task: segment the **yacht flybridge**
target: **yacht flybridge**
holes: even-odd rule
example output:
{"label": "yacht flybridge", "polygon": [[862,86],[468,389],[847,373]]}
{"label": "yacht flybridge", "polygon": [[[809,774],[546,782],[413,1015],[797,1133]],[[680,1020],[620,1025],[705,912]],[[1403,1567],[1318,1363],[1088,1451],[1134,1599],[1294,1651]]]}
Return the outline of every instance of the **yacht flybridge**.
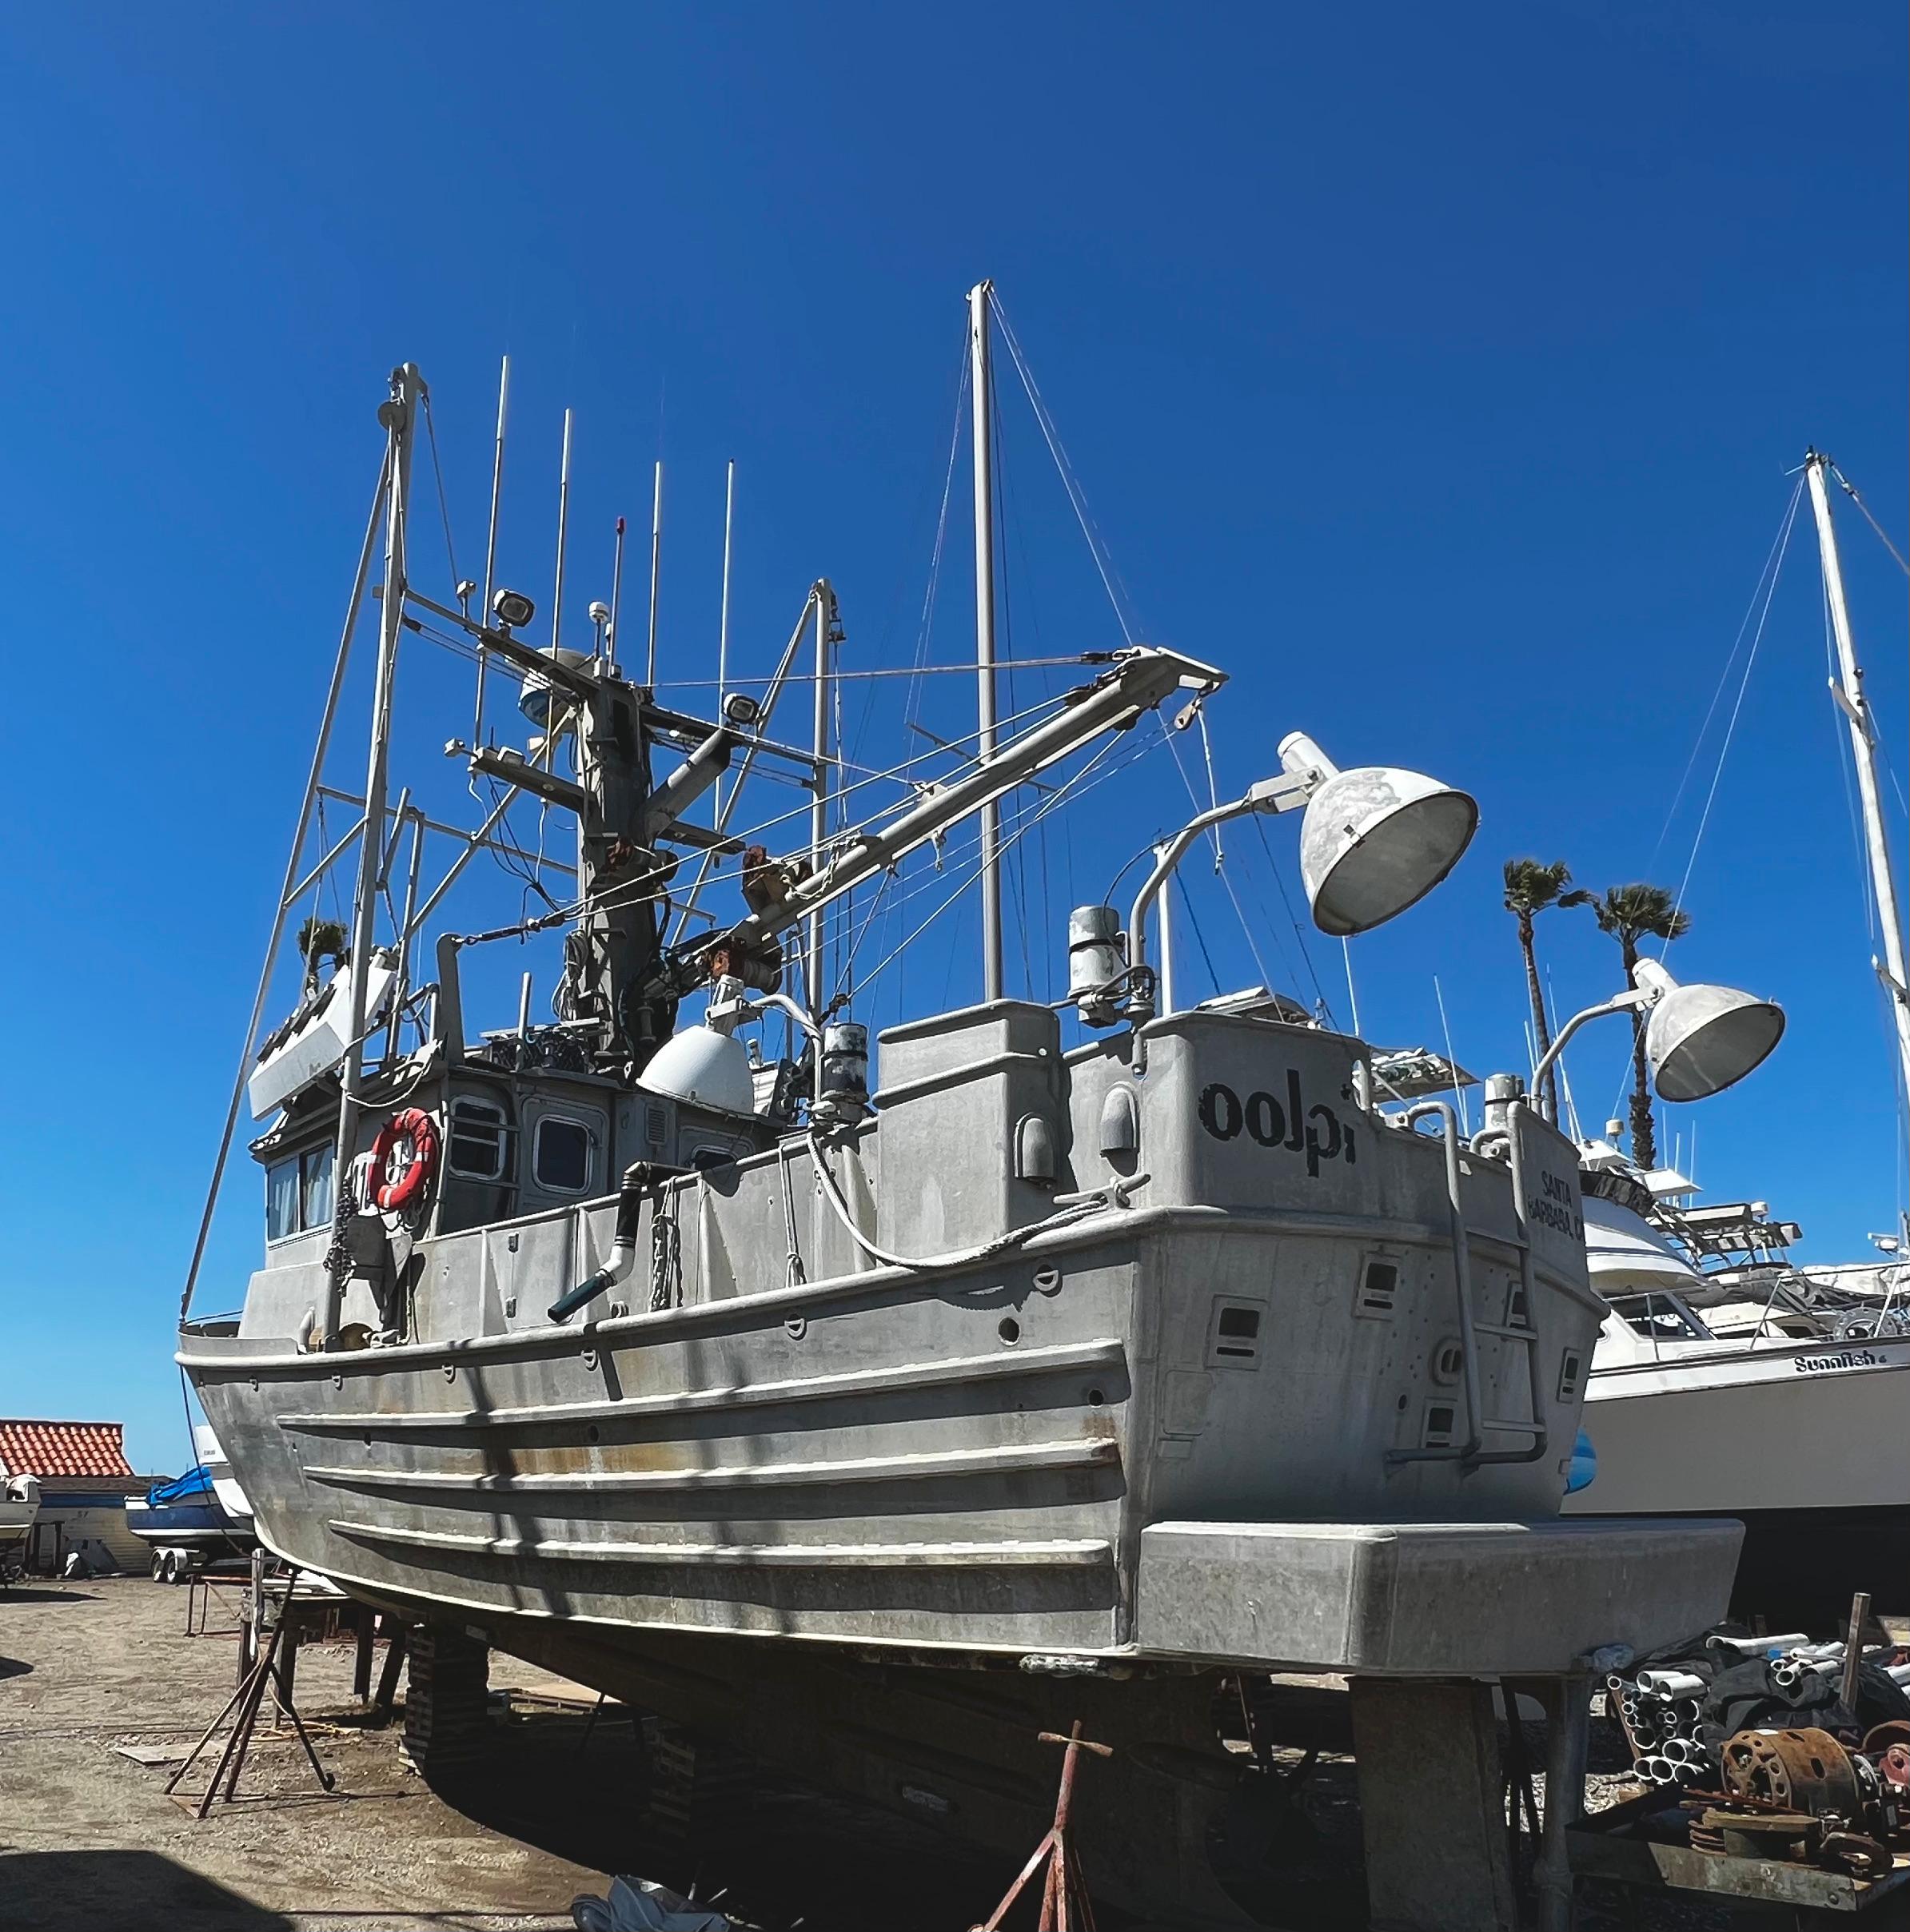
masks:
{"label": "yacht flybridge", "polygon": [[[1111,1895],[1174,1906],[1178,1924],[1250,1922],[1206,1867],[1205,1828],[1241,1775],[1209,1721],[1218,1673],[1297,1662],[1372,1674],[1376,1699],[1415,1679],[1569,1675],[1599,1644],[1662,1643],[1721,1608],[1736,1533],[1568,1529],[1556,1520],[1603,1306],[1588,1283],[1574,1146],[1521,1101],[1469,1145],[1444,1101],[1386,1109],[1369,1048],[1271,997],[1174,1011],[1147,946],[1160,891],[1190,839],[1231,815],[1293,814],[1314,921],[1334,934],[1378,927],[1439,883],[1472,837],[1473,801],[1435,780],[1376,765],[1340,769],[1303,733],[1282,740],[1278,768],[1170,839],[1129,909],[1079,908],[1067,926],[1068,998],[1051,1006],[1003,990],[1000,802],[1038,780],[1056,805],[1111,735],[1223,687],[1221,670],[1160,647],[1089,653],[1080,684],[1011,731],[995,715],[985,285],[975,293],[979,711],[972,757],[855,819],[832,806],[848,769],[827,731],[836,596],[819,580],[764,697],[719,690],[715,716],[676,711],[627,664],[610,607],[596,606],[591,651],[530,643],[531,600],[495,585],[437,604],[408,573],[409,484],[426,388],[415,367],[397,368],[381,412],[386,453],[351,615],[356,621],[384,532],[369,751],[355,828],[356,884],[340,959],[241,1074],[261,1118],[269,1238],[237,1317],[182,1320],[180,1355],[272,1549],[373,1602],[456,1626],[748,1748],[1009,1848],[1031,1842],[1052,1789],[1034,1734],[1078,1716],[1118,1749],[1098,1787],[1093,1870]],[[827,908],[918,858],[966,818],[979,824],[984,998],[889,1026],[871,1048],[823,972]],[[525,794],[576,823],[556,1020],[473,1034],[460,968],[489,934],[433,931],[449,885]],[[430,623],[520,681],[532,742],[457,748],[502,798],[433,884],[418,860],[425,822],[389,770],[394,669],[413,627]],[[774,767],[815,799],[806,845],[780,850],[747,815],[751,779]],[[813,641],[815,733],[801,747],[772,735],[790,664]],[[312,888],[307,843],[333,719],[328,711],[281,897],[281,929]],[[721,894],[728,906],[695,934],[674,910]],[[1449,1788],[1437,1741],[1412,1775]],[[692,811],[727,778],[709,823]]]}

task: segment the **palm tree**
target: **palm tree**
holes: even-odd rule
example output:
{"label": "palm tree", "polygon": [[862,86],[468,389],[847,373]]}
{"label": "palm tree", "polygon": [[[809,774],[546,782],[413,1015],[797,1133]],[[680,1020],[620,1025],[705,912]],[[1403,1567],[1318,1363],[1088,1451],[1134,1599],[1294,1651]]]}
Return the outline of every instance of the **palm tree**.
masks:
{"label": "palm tree", "polygon": [[[1686,934],[1691,922],[1669,891],[1648,883],[1638,882],[1613,887],[1590,899],[1600,927],[1620,942],[1628,986],[1632,984],[1632,970],[1639,961],[1639,940],[1650,935],[1670,942]],[[1645,1014],[1633,1013],[1633,1078],[1630,1109],[1631,1155],[1637,1165],[1649,1171],[1657,1165],[1657,1151],[1645,1049]]]}
{"label": "palm tree", "polygon": [[[1545,864],[1530,858],[1505,861],[1503,870],[1505,907],[1517,917],[1538,1057],[1542,1058],[1551,1042],[1535,951],[1534,923],[1537,914],[1553,906],[1571,906],[1588,902],[1593,896],[1585,890],[1565,890],[1571,876],[1568,865],[1562,861]],[[1555,1121],[1557,1117],[1555,1070],[1548,1068],[1540,1098],[1544,1117]]]}

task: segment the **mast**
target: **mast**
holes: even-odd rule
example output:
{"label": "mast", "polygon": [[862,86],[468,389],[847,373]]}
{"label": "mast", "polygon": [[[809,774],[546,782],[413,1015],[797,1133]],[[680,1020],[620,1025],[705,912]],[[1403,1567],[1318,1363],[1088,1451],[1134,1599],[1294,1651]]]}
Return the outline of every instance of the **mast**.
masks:
{"label": "mast", "polygon": [[[811,877],[820,875],[824,864],[827,836],[829,721],[829,646],[835,599],[827,580],[819,580],[814,591],[815,643],[811,748],[815,759],[811,811],[809,859]],[[810,1016],[819,1023],[825,997],[823,950],[825,912],[819,904],[807,918],[805,938],[805,995]],[[817,1061],[817,1079],[820,1078],[819,1054]]]}
{"label": "mast", "polygon": [[[977,760],[986,764],[996,749],[996,711],[991,397],[992,394],[989,314],[992,283],[984,279],[969,291],[975,528],[975,600],[978,685]],[[999,802],[991,799],[983,806],[979,817],[983,983],[983,1000],[995,1002],[1003,997],[1003,949]]]}
{"label": "mast", "polygon": [[[479,613],[479,623],[487,626],[491,621],[491,604],[495,586],[496,559],[505,450],[510,360],[507,354],[501,357],[493,464],[484,578]],[[473,740],[475,746],[483,745],[487,654],[481,639],[478,644]]]}
{"label": "mast", "polygon": [[554,653],[560,642],[560,627],[567,541],[568,497],[570,482],[573,412],[568,407],[564,410],[560,460],[556,557],[552,611],[551,647]]}
{"label": "mast", "polygon": [[656,668],[664,468],[660,458],[655,465],[647,654],[645,683],[647,687],[655,687]]}
{"label": "mast", "polygon": [[[1158,965],[1158,992],[1161,1016],[1171,1015],[1176,1010],[1176,986],[1172,909],[1171,904],[1173,880],[1170,876],[1165,884],[1158,903],[1157,921]],[[1170,855],[1171,846],[1165,842],[1153,848],[1157,865]]]}
{"label": "mast", "polygon": [[1832,680],[1831,694],[1847,720],[1856,769],[1868,856],[1882,935],[1884,959],[1872,961],[1890,997],[1904,1093],[1910,1096],[1910,977],[1907,977],[1902,924],[1881,803],[1873,723],[1865,698],[1849,619],[1827,484],[1829,459],[1813,449],[1807,452],[1805,468],[1818,533],[1822,567],[1841,680]]}
{"label": "mast", "polygon": [[[720,716],[728,696],[728,668],[730,634],[731,592],[736,463],[731,459],[727,466],[717,664],[717,715]],[[712,791],[712,814],[718,821],[721,818],[722,783],[718,779]]]}
{"label": "mast", "polygon": [[[378,651],[349,958],[350,981],[347,1053],[344,1062],[333,1176],[334,1201],[341,1201],[355,1145],[356,1119],[363,1082],[368,984],[373,953],[379,878],[385,842],[392,698],[397,651],[405,604],[407,518],[417,411],[422,386],[417,365],[408,363],[392,372],[390,398],[378,412],[389,439],[385,571],[381,596]],[[328,1268],[322,1325],[325,1345],[336,1346],[343,1285],[340,1273]]]}

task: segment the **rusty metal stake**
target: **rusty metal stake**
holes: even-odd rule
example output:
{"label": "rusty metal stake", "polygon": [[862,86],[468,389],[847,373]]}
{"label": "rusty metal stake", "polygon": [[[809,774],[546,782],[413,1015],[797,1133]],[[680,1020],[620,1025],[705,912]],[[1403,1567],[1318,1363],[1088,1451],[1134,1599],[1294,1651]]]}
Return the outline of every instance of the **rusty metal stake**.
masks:
{"label": "rusty metal stake", "polygon": [[1861,1663],[1863,1630],[1869,1614],[1871,1599],[1869,1593],[1860,1591],[1853,1595],[1840,1684],[1840,1698],[1845,1709],[1855,1718],[1859,1675]]}
{"label": "rusty metal stake", "polygon": [[1038,1932],[1095,1932],[1092,1908],[1079,1861],[1072,1851],[1068,1835],[1074,1784],[1079,1751],[1086,1751],[1105,1758],[1113,1755],[1112,1747],[1083,1739],[1081,1721],[1076,1719],[1068,1736],[1047,1732],[1039,1733],[1039,1741],[1066,1747],[1053,1826],[987,1921],[971,1927],[970,1932],[998,1932],[1004,1916],[1044,1864],[1047,1867]]}

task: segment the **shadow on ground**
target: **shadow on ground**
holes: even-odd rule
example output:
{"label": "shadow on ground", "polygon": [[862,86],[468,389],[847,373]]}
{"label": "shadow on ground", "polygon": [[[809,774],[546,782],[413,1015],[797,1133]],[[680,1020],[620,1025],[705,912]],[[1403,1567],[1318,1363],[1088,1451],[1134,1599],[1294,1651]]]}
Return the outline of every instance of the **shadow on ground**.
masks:
{"label": "shadow on ground", "polygon": [[61,1586],[29,1587],[16,1585],[0,1591],[0,1607],[9,1605],[86,1603],[98,1603],[102,1599],[95,1594]]}
{"label": "shadow on ground", "polygon": [[[516,1715],[492,1743],[482,1760],[461,1775],[436,1775],[428,1781],[440,1799],[480,1825],[586,1867],[656,1879],[771,1932],[947,1932],[987,1918],[1019,1864],[982,1856],[908,1820],[849,1799],[765,1778],[752,1794],[706,1820],[693,1844],[656,1830],[646,1822],[647,1771],[641,1738],[628,1713],[610,1705],[594,1727],[580,1713],[542,1711]],[[1103,1907],[1098,1916],[1103,1932],[1121,1932],[1132,1922]]]}
{"label": "shadow on ground", "polygon": [[74,1850],[0,1854],[0,1924],[12,1932],[96,1932],[105,1927],[188,1926],[206,1932],[293,1932],[292,1922],[158,1853],[142,1850]]}

